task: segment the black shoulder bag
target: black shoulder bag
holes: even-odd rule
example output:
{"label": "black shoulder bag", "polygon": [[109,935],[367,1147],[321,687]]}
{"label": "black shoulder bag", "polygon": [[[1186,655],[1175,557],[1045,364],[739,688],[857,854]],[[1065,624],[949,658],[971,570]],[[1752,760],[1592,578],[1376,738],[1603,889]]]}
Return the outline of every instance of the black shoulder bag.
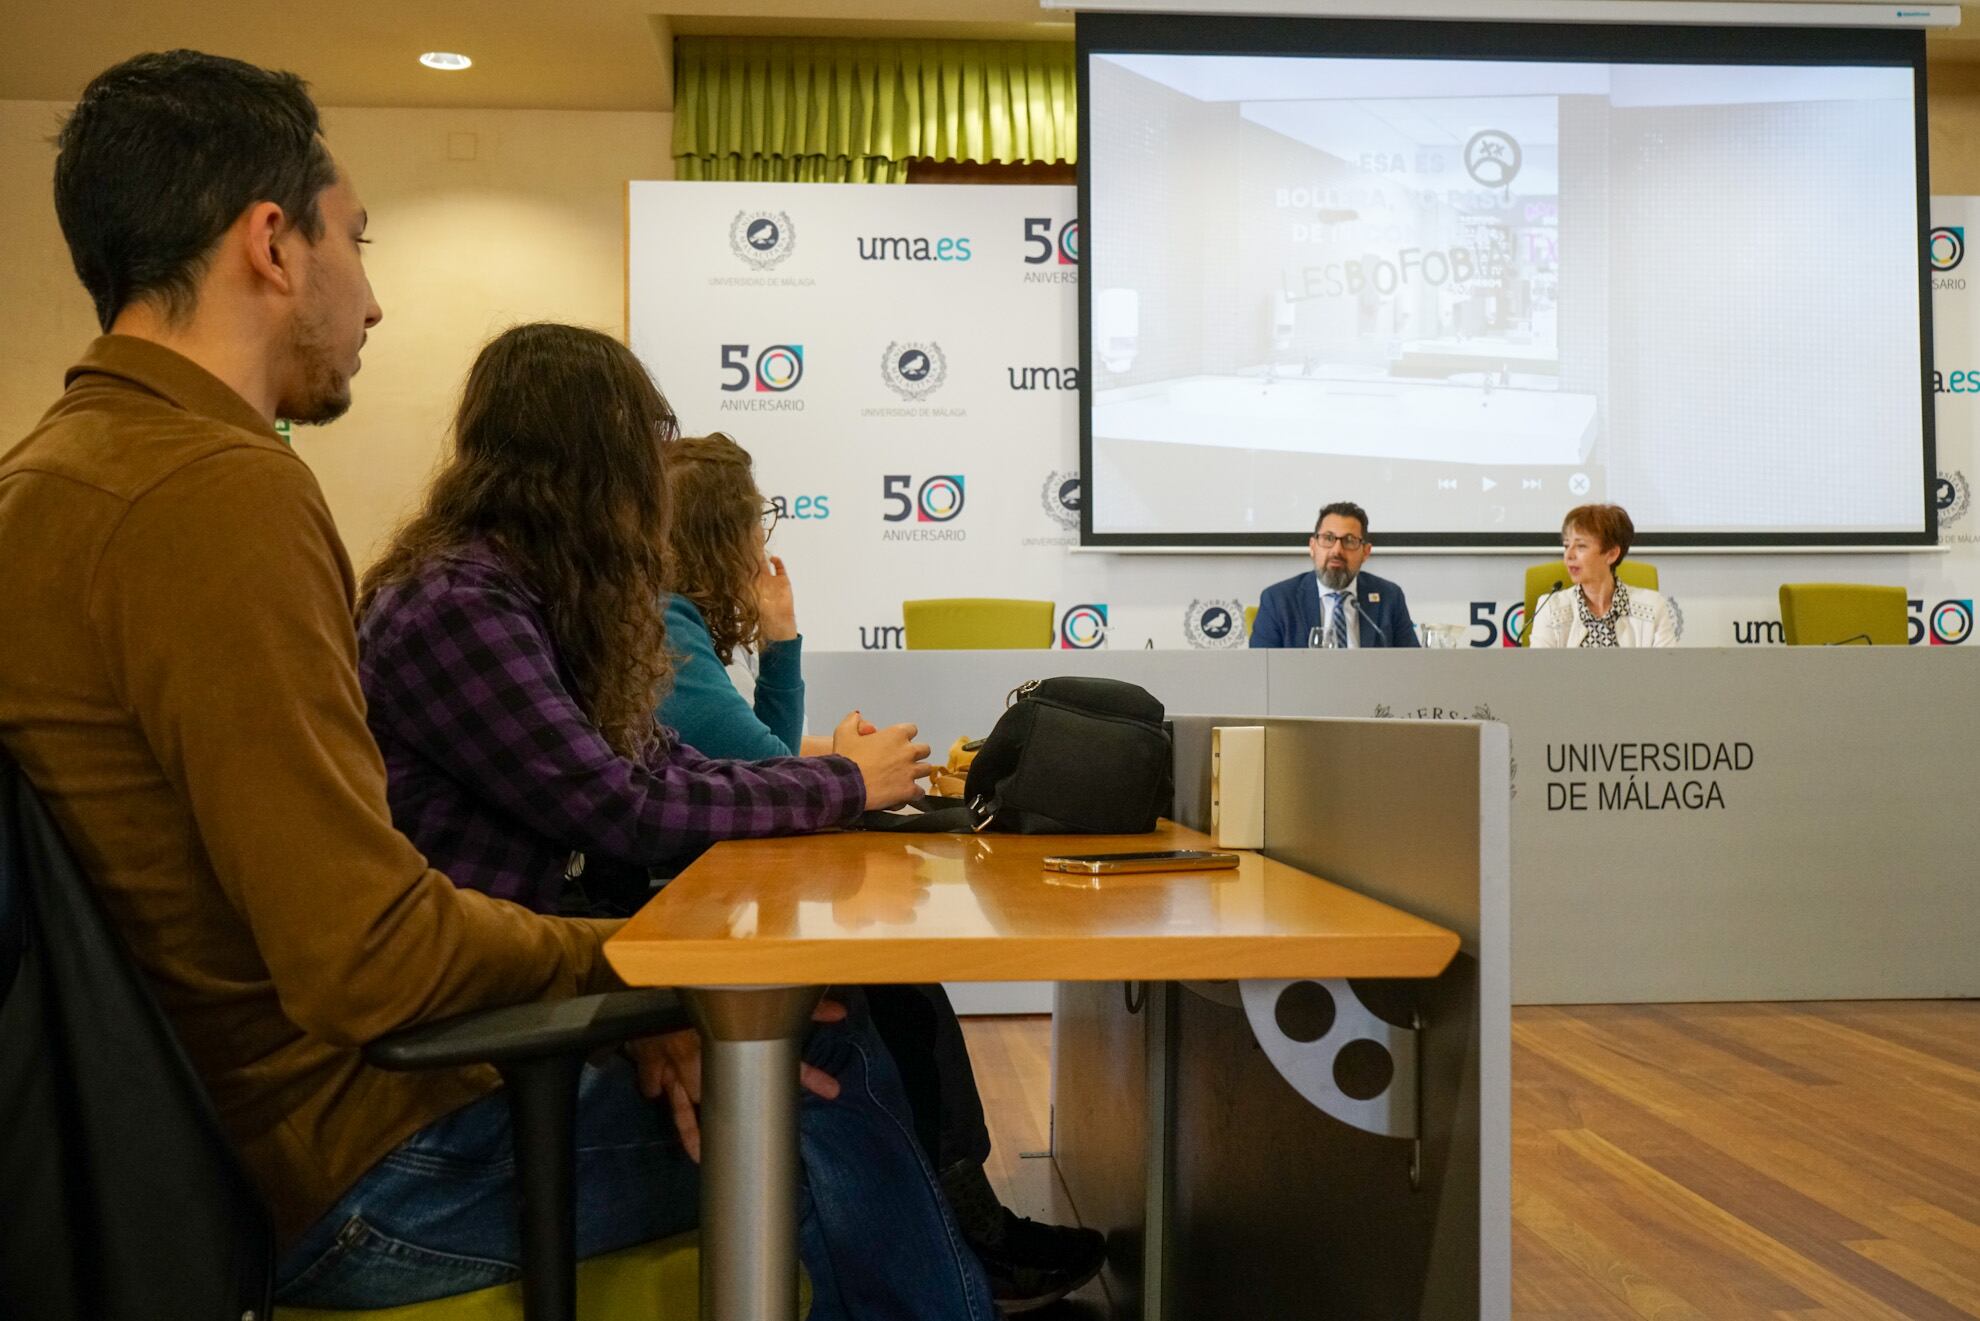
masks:
{"label": "black shoulder bag", "polygon": [[1125,834],[1150,832],[1173,799],[1171,746],[1163,704],[1137,685],[1107,678],[1064,676],[1026,683],[1012,693],[1008,705],[970,767],[965,792],[972,828],[1027,834],[1060,833]]}

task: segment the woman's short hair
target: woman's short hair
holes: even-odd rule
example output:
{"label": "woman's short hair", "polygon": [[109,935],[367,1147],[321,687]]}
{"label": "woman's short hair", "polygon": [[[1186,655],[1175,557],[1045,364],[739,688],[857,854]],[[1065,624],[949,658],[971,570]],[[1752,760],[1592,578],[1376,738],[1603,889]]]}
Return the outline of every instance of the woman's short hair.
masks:
{"label": "woman's short hair", "polygon": [[1633,522],[1625,509],[1617,504],[1587,504],[1570,509],[1564,518],[1562,526],[1563,536],[1571,529],[1578,529],[1596,540],[1604,551],[1612,547],[1621,550],[1616,561],[1618,565],[1626,558],[1634,538]]}
{"label": "woman's short hair", "polygon": [[668,557],[673,590],[692,602],[702,614],[718,657],[727,665],[737,650],[755,647],[760,624],[755,587],[764,556],[757,538],[764,503],[755,481],[751,456],[730,436],[717,431],[707,436],[681,438],[668,447],[664,469],[672,513]]}

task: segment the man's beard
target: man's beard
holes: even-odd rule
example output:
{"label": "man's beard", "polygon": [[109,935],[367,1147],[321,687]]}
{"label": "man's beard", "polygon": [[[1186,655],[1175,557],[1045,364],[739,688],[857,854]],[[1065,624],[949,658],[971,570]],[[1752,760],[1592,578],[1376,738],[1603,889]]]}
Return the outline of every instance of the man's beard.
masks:
{"label": "man's beard", "polygon": [[1329,590],[1343,590],[1354,580],[1354,573],[1344,566],[1326,566],[1319,571],[1320,582]]}
{"label": "man's beard", "polygon": [[305,316],[297,319],[291,330],[291,350],[302,379],[301,397],[279,401],[281,415],[293,423],[305,425],[321,425],[336,420],[348,410],[352,402],[349,380],[335,365],[326,327],[321,319]]}

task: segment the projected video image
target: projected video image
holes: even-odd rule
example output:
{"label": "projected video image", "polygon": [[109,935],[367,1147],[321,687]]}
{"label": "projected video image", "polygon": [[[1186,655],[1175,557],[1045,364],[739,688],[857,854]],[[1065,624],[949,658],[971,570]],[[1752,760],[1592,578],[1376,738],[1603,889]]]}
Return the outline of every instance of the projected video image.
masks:
{"label": "projected video image", "polygon": [[1092,134],[1088,243],[1093,361],[1091,505],[1097,534],[1304,533],[1327,497],[1367,502],[1389,532],[1547,532],[1571,504],[1609,498],[1629,505],[1639,525],[1697,531],[1916,530],[1923,520],[1914,107],[1911,70],[1094,54],[1089,67]]}

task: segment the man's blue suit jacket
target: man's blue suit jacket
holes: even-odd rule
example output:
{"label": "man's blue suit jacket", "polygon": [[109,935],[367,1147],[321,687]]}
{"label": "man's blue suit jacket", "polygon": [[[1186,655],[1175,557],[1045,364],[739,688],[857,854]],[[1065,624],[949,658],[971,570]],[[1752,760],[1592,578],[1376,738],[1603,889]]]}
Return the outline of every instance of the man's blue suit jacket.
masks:
{"label": "man's blue suit jacket", "polygon": [[[1317,572],[1310,570],[1270,586],[1263,593],[1248,644],[1254,648],[1307,648],[1312,629],[1321,622]],[[1359,645],[1363,648],[1420,646],[1402,589],[1391,581],[1363,572],[1357,578],[1354,591],[1364,614],[1359,620]]]}

